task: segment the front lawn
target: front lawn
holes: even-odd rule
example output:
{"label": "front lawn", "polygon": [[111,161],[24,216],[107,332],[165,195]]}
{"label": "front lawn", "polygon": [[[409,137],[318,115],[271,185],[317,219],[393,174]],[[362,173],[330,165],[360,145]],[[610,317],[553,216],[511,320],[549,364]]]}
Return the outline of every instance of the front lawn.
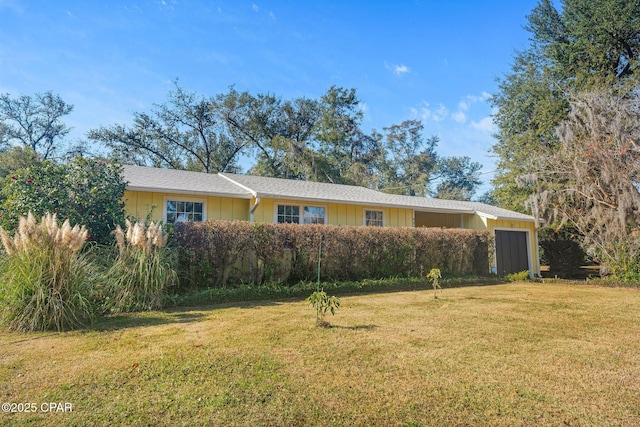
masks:
{"label": "front lawn", "polygon": [[0,413],[0,425],[218,425],[321,426],[382,425],[518,425],[619,426],[640,425],[640,291],[571,285],[520,283],[516,284],[446,289],[435,300],[431,290],[345,296],[335,317],[328,316],[333,328],[315,328],[314,311],[303,301],[240,303],[147,313],[119,315],[101,321],[85,332],[27,334],[0,332],[0,403],[11,402],[36,410],[30,413]]}

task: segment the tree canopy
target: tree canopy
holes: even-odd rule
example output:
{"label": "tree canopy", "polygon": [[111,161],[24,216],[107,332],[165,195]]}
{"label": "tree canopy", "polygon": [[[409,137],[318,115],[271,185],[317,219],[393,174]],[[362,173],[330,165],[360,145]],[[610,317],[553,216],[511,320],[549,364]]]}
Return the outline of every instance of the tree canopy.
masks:
{"label": "tree canopy", "polygon": [[356,90],[333,86],[317,99],[302,97],[287,100],[272,94],[253,94],[236,90],[232,85],[227,92],[207,97],[184,90],[176,83],[166,102],[154,106],[150,112],[134,112],[132,126],[117,124],[100,127],[89,132],[90,139],[107,147],[112,157],[124,163],[208,172],[238,172],[241,160],[250,163],[249,174],[295,179],[358,185],[401,194],[463,199],[470,199],[480,184],[479,175],[480,165],[465,157],[439,157],[436,152],[438,137],[424,137],[424,126],[420,121],[410,120],[383,128],[382,133],[376,131],[366,132],[362,129],[362,112]]}
{"label": "tree canopy", "polygon": [[57,95],[49,92],[32,96],[24,95],[14,98],[7,94],[0,94],[0,148],[6,148],[7,145],[16,143],[25,147],[29,147],[34,151],[44,160],[52,158],[70,130],[63,121],[64,116],[68,115],[73,110],[73,106],[66,103]]}
{"label": "tree canopy", "polygon": [[536,162],[541,154],[547,155],[559,142],[556,130],[560,123],[567,118],[570,110],[569,99],[572,94],[596,87],[617,85],[627,80],[637,78],[635,70],[640,49],[640,0],[565,0],[558,11],[550,0],[541,0],[528,17],[528,30],[531,34],[531,44],[529,48],[517,54],[510,72],[500,82],[498,91],[491,100],[497,111],[494,118],[498,126],[497,142],[492,149],[497,158],[498,173],[493,181],[496,201],[502,206],[520,211],[525,211],[524,202],[534,190],[530,180],[519,179],[537,170]]}

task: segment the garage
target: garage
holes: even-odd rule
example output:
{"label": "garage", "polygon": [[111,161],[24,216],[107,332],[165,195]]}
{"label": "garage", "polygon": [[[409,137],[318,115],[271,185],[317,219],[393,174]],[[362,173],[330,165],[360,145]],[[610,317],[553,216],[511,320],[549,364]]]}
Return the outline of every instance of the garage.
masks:
{"label": "garage", "polygon": [[497,265],[497,275],[502,276],[523,271],[530,270],[529,256],[527,232],[523,231],[517,231],[495,230],[496,259]]}

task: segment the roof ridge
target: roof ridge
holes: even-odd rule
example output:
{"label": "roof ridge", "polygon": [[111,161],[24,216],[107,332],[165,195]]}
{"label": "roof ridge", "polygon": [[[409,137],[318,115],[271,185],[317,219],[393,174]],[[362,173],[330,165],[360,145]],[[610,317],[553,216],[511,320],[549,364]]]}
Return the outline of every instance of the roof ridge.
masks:
{"label": "roof ridge", "polygon": [[258,192],[246,186],[235,181],[229,177],[224,173],[218,171],[218,175],[224,178],[235,185],[253,194],[255,196],[253,197],[258,197]]}

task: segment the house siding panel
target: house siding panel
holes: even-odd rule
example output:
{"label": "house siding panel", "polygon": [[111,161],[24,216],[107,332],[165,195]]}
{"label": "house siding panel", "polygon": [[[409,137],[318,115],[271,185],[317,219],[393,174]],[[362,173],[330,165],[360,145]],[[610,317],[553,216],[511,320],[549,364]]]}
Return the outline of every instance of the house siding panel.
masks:
{"label": "house siding panel", "polygon": [[207,208],[207,219],[214,220],[218,219],[237,220],[248,220],[248,200],[244,199],[237,199],[209,196],[211,197],[193,196],[180,194],[134,191],[125,191],[125,215],[140,219],[146,219],[150,212],[152,221],[162,221],[163,209],[165,197],[202,199],[206,200]]}
{"label": "house siding panel", "polygon": [[[355,205],[315,202],[307,202],[295,200],[267,199],[261,198],[260,204],[254,213],[254,222],[261,223],[275,223],[275,216],[276,206],[280,204],[289,205],[312,206],[320,206],[325,207],[325,211],[327,223],[331,225],[342,225],[359,226],[363,225],[364,211],[368,209],[382,210],[384,213],[386,226],[396,227],[413,226],[413,210],[411,209],[369,207],[357,205]],[[253,206],[254,200],[251,201],[248,209]]]}

